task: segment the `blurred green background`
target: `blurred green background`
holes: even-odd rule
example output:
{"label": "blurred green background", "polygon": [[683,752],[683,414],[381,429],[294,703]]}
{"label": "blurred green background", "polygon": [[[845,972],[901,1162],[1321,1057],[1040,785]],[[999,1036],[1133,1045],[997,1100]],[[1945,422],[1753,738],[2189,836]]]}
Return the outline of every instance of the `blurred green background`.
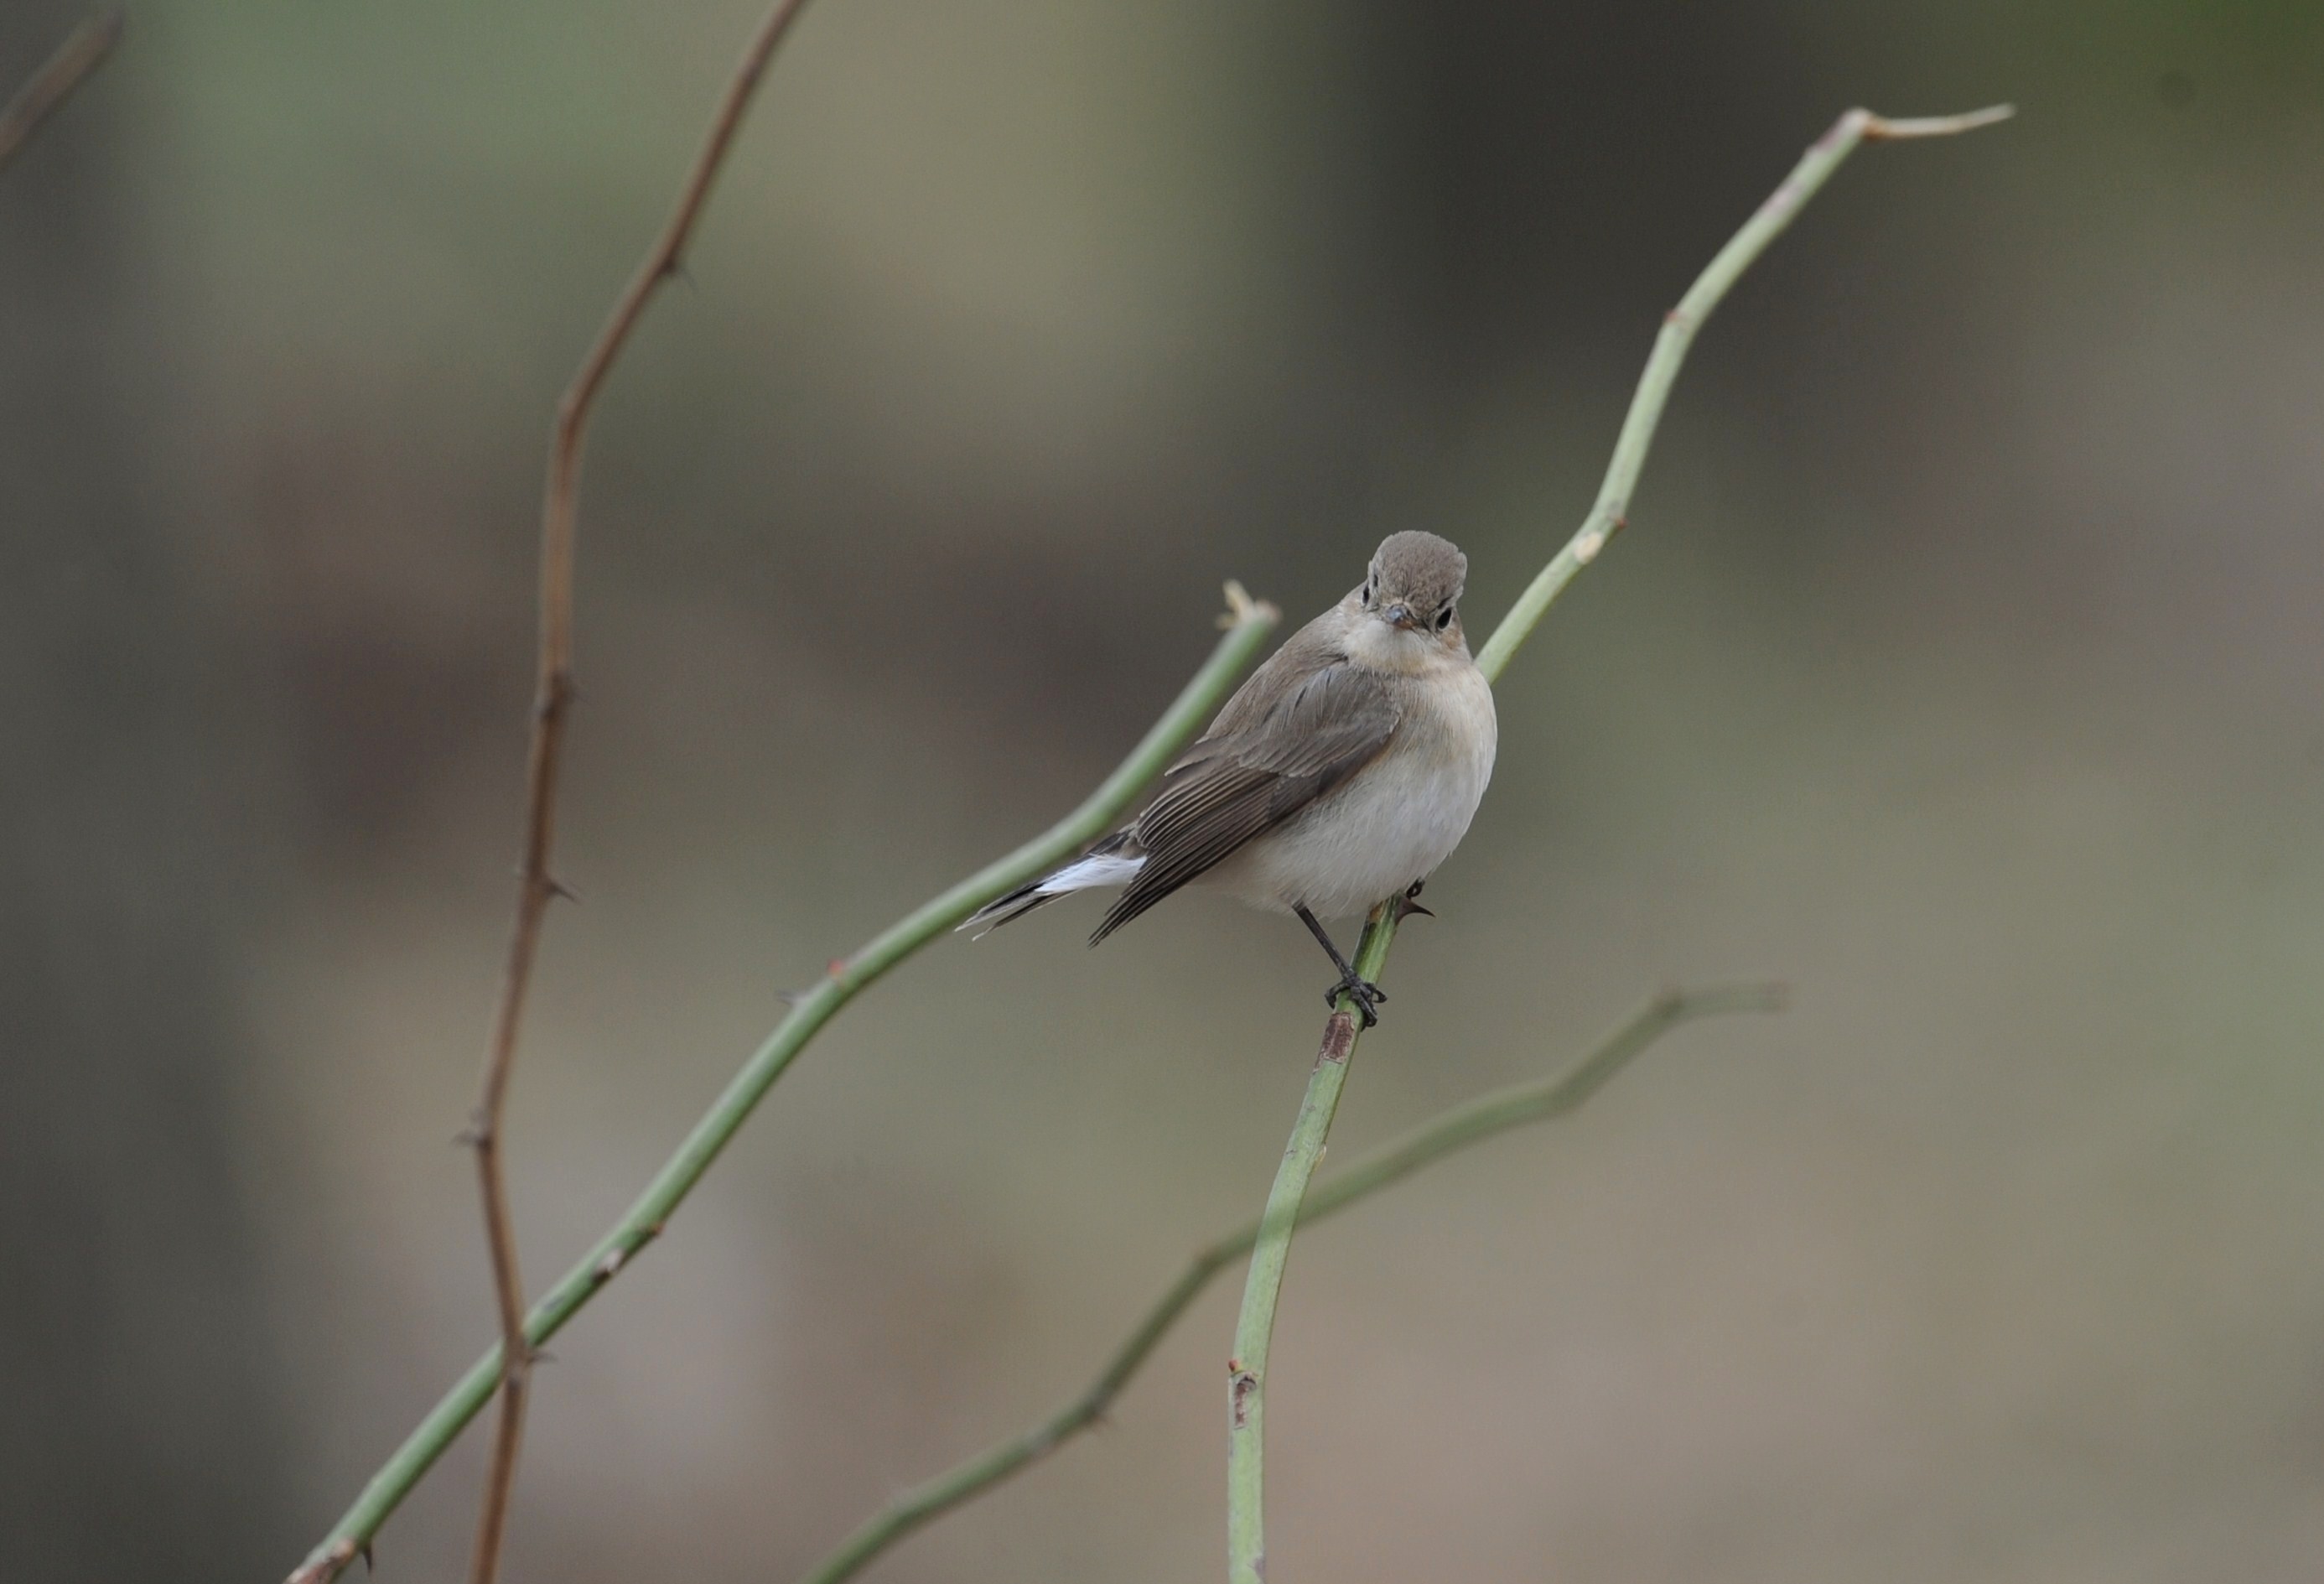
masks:
{"label": "blurred green background", "polygon": [[[1478,637],[1582,514],[1661,310],[1837,111],[2023,107],[2005,129],[1858,155],[1704,334],[1621,540],[1503,680],[1497,783],[1394,962],[1387,1025],[1363,1047],[1338,1135],[1341,1158],[1487,1086],[1549,1070],[1660,984],[1747,974],[1790,980],[1794,1013],[1686,1032],[1570,1124],[1481,1148],[1300,1243],[1271,1389],[1270,1560],[1284,1580],[2312,1580],[2324,1552],[2324,11],[2307,4],[1082,5],[822,0],[776,66],[679,285],[657,302],[602,404],[582,503],[580,682],[559,867],[585,901],[553,914],[510,1123],[515,1203],[536,1288],[586,1246],[822,962],[1077,801],[1198,662],[1228,575],[1304,617],[1347,589],[1384,532],[1427,526],[1468,550]],[[8,1580],[279,1579],[493,1329],[469,1161],[460,1150],[512,901],[539,480],[554,397],[661,217],[757,7],[742,0],[346,4],[154,0],[108,67],[0,181],[0,1566]],[[830,1029],[645,1261],[558,1340],[526,1447],[511,1579],[788,1578],[893,1489],[1029,1421],[1074,1389],[1195,1245],[1258,1207],[1298,1097],[1328,975],[1297,928],[1198,897],[1089,953],[1090,906],[935,947]],[[1204,1300],[1096,1438],[892,1555],[880,1579],[1181,1580],[1217,1570],[1231,1281]],[[383,1533],[382,1580],[460,1576],[483,1450],[472,1435]],[[0,8],[0,84],[24,78],[79,15],[62,0]]]}

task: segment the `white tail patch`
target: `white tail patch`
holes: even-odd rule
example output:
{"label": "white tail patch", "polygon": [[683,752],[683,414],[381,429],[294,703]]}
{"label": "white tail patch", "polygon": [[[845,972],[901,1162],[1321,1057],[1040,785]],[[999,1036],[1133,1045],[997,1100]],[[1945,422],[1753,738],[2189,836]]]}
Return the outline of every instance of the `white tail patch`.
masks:
{"label": "white tail patch", "polygon": [[1046,897],[1089,889],[1125,885],[1138,874],[1146,860],[1142,856],[1103,855],[1093,854],[1065,867],[1038,884],[1036,893]]}
{"label": "white tail patch", "polygon": [[1123,885],[1138,874],[1145,860],[1143,857],[1117,854],[1089,854],[1038,882],[993,901],[955,928],[960,931],[974,930],[974,940],[1058,896],[1086,889]]}

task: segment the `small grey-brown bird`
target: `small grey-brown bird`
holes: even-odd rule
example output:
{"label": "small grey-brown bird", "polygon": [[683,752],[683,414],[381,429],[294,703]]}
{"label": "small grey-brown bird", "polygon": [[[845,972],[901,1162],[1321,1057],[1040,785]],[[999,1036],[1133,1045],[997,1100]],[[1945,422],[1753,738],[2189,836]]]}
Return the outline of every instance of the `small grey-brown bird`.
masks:
{"label": "small grey-brown bird", "polygon": [[1287,640],[1228,700],[1202,737],[1166,772],[1161,791],[1133,823],[1096,843],[1074,862],[986,905],[961,927],[998,927],[1073,891],[1124,886],[1091,938],[1092,946],[1188,883],[1222,889],[1257,907],[1298,915],[1340,970],[1326,1004],[1345,991],[1371,1024],[1385,994],[1358,975],[1318,918],[1357,914],[1399,893],[1409,898],[1461,841],[1483,795],[1494,762],[1498,730],[1491,690],[1469,653],[1458,612],[1467,560],[1451,542],[1425,532],[1397,532],[1379,544],[1361,585]]}

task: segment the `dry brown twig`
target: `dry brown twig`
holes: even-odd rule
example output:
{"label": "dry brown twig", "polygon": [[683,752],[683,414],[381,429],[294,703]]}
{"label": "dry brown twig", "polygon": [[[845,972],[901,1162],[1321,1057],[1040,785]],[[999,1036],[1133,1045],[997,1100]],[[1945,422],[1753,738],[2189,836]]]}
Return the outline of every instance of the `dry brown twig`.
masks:
{"label": "dry brown twig", "polygon": [[0,169],[5,169],[40,127],[88,79],[106,60],[124,31],[123,14],[114,10],[84,21],[0,112]]}
{"label": "dry brown twig", "polygon": [[525,1334],[525,1301],[505,1182],[500,1136],[524,1004],[548,905],[564,891],[550,871],[561,747],[573,696],[573,588],[577,486],[588,421],[595,398],[654,292],[675,273],[764,69],[807,0],[777,0],[742,58],[664,229],[619,299],[558,404],[545,489],[540,554],[540,641],[533,720],[530,740],[519,901],[475,1120],[467,1137],[475,1149],[503,1344],[499,1412],[470,1569],[472,1584],[492,1584],[496,1573],[521,1447],[532,1352]]}

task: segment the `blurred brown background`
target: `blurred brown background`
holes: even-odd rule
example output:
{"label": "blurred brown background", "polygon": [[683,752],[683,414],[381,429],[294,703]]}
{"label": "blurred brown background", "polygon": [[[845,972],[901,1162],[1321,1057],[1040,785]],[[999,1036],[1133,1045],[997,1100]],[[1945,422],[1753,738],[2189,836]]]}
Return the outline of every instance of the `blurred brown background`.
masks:
{"label": "blurred brown background", "polygon": [[[603,403],[583,501],[580,679],[560,867],[586,902],[554,914],[511,1121],[515,1200],[536,1288],[586,1246],[820,963],[1080,798],[1198,662],[1227,575],[1305,616],[1345,590],[1383,532],[1426,525],[1468,549],[1478,636],[1582,514],[1661,310],[1837,111],[2024,107],[2006,129],[1860,154],[1721,310],[1680,386],[1633,520],[1504,681],[1502,765],[1478,824],[1396,959],[1388,1024],[1360,1053],[1340,1158],[1488,1085],[1549,1070],[1660,983],[1772,973],[1797,987],[1790,1017],[1689,1031],[1567,1125],[1490,1144],[1302,1241],[1278,1336],[1269,1558],[1284,1580],[2310,1580],[2324,1570],[2324,13],[2307,4],[1085,5],[823,0],[776,67],[680,285],[658,302]],[[538,483],[553,398],[664,210],[756,5],[584,0],[368,6],[161,1],[135,7],[122,53],[0,181],[0,1566],[8,1580],[279,1579],[492,1330],[464,1121],[511,903]],[[1028,1421],[1074,1387],[1195,1244],[1258,1206],[1302,1083],[1326,974],[1296,927],[1197,899],[1087,953],[1088,908],[935,949],[852,1009],[807,1055],[648,1259],[558,1339],[528,1440],[512,1579],[788,1578],[892,1489]],[[1218,1568],[1229,1282],[1191,1315],[1099,1437],[894,1554],[881,1579],[1182,1580]],[[482,1453],[467,1440],[383,1535],[383,1580],[458,1576]],[[0,9],[0,84],[21,81],[79,14],[63,0]]]}

